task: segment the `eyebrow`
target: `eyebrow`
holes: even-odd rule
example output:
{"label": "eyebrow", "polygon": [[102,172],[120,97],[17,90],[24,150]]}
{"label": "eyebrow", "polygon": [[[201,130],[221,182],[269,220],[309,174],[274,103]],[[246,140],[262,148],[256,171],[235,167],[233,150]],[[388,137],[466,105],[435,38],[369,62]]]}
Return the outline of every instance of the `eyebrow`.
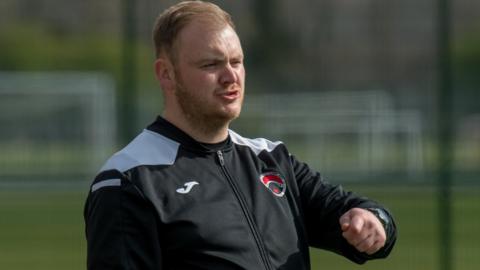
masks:
{"label": "eyebrow", "polygon": [[197,64],[202,64],[210,62],[222,62],[226,61],[226,58],[224,57],[205,57],[193,62]]}
{"label": "eyebrow", "polygon": [[[191,61],[195,64],[200,65],[211,62],[225,62],[227,61],[227,57],[213,54],[212,55],[204,57],[203,57],[200,59],[193,61]],[[244,58],[243,54],[238,54],[238,55],[231,57],[230,56],[230,60],[234,59],[236,60],[238,59],[243,60]]]}

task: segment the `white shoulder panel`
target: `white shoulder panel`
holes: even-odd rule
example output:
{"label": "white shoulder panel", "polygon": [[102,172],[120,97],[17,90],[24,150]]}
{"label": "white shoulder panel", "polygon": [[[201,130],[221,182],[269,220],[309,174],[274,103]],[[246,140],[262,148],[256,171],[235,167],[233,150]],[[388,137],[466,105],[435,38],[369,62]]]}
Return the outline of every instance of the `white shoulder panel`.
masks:
{"label": "white shoulder panel", "polygon": [[101,171],[113,170],[117,170],[121,172],[124,172],[132,168],[143,165],[172,165],[174,162],[178,153],[179,143],[152,131],[144,130],[131,142],[123,149],[112,156],[101,169]]}
{"label": "white shoulder panel", "polygon": [[279,145],[283,143],[281,141],[273,142],[263,138],[250,139],[246,138],[243,137],[231,130],[229,130],[229,133],[232,140],[235,144],[247,146],[257,155],[262,151],[266,151],[271,152]]}

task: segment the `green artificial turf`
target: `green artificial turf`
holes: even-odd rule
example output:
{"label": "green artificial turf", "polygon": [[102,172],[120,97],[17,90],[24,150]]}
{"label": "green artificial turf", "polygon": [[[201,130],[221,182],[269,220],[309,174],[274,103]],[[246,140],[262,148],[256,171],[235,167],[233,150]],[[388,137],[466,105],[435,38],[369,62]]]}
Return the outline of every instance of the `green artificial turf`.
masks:
{"label": "green artificial turf", "polygon": [[[86,246],[82,213],[86,190],[75,191],[15,190],[5,190],[0,192],[0,269],[25,270],[31,269],[42,270],[86,269],[85,262]],[[408,188],[390,187],[376,188],[352,187],[356,190],[387,205],[395,215],[399,231],[398,242],[391,256],[386,260],[373,261],[361,266],[352,263],[340,256],[324,251],[312,249],[312,269],[346,270],[357,269],[382,270],[434,270],[439,269],[437,197],[434,189],[412,187]],[[480,237],[477,231],[480,226],[480,188],[455,190],[453,198],[453,247],[454,270],[463,270],[476,269],[480,263]]]}

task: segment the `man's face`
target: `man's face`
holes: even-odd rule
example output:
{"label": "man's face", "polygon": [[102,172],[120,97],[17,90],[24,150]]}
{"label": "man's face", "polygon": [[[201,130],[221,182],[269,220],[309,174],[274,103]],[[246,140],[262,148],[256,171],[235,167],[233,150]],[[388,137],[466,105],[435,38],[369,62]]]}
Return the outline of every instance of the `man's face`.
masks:
{"label": "man's face", "polygon": [[176,86],[175,93],[178,105],[187,118],[199,124],[214,125],[227,123],[239,116],[243,100],[244,90],[245,72],[243,62],[243,51],[238,37],[234,30],[229,26],[217,29],[206,27],[204,23],[195,21],[185,27],[179,35],[175,47],[176,51],[175,72]]}

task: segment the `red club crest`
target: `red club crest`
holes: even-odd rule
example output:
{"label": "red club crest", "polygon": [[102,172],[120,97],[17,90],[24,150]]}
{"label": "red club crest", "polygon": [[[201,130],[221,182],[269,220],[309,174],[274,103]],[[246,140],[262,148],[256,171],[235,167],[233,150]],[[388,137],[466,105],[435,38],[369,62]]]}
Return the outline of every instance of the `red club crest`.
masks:
{"label": "red club crest", "polygon": [[263,184],[275,195],[281,198],[284,194],[286,189],[286,185],[285,181],[280,174],[272,172],[268,172],[260,175],[260,179]]}

